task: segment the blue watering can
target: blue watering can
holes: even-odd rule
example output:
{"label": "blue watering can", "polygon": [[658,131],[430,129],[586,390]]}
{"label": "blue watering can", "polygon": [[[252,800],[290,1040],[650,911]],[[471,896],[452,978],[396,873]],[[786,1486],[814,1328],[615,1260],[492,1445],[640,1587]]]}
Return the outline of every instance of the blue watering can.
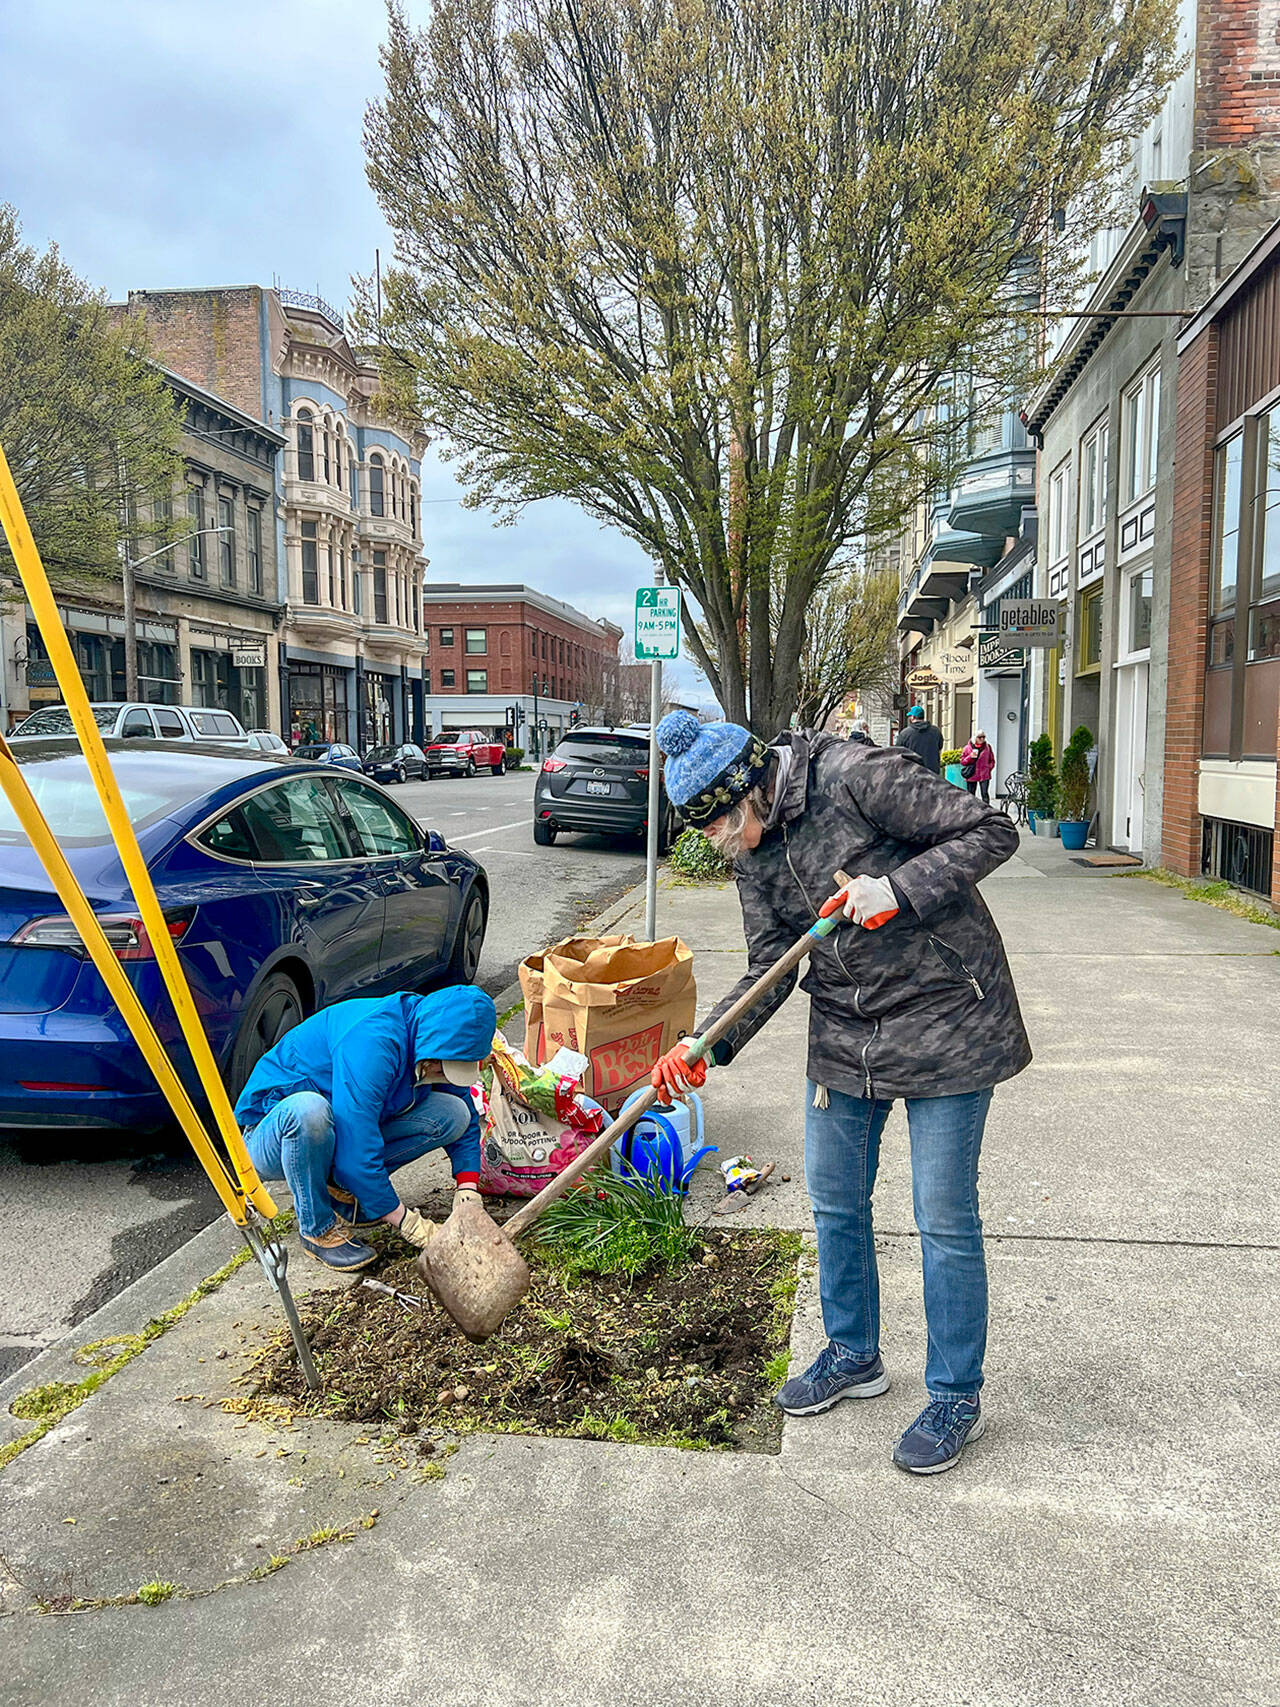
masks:
{"label": "blue watering can", "polygon": [[[701,1145],[704,1129],[702,1101],[692,1092],[685,1102],[655,1105],[614,1143],[610,1151],[612,1171],[621,1178],[634,1179],[637,1175],[648,1183],[651,1191],[659,1187],[684,1194],[698,1164],[719,1147]],[[646,1092],[642,1089],[634,1093],[622,1107],[621,1115]]]}

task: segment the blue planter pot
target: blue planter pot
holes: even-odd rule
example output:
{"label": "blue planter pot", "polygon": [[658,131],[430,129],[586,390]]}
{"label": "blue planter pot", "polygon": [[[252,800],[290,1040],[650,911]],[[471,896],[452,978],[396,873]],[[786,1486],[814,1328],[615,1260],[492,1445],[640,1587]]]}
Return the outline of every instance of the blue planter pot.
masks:
{"label": "blue planter pot", "polygon": [[1074,851],[1083,850],[1086,844],[1089,823],[1088,819],[1078,821],[1060,821],[1060,836],[1064,848]]}
{"label": "blue planter pot", "polygon": [[1035,810],[1028,808],[1027,814],[1029,830],[1034,834],[1037,815]]}

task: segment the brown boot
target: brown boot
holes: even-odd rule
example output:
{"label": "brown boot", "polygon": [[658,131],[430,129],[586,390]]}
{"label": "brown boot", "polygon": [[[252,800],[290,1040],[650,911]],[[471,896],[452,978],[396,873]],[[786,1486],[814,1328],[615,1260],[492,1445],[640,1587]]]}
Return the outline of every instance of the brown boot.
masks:
{"label": "brown boot", "polygon": [[339,1272],[353,1272],[366,1267],[376,1260],[377,1254],[373,1248],[351,1237],[349,1227],[340,1222],[323,1234],[310,1236],[299,1234],[303,1250],[325,1266]]}

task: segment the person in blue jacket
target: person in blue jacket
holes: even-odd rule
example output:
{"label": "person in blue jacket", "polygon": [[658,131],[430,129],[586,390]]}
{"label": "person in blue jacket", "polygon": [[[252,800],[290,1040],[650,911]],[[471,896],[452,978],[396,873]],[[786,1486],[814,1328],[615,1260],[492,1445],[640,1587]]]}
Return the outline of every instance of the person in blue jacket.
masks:
{"label": "person in blue jacket", "polygon": [[395,1170],[436,1147],[447,1151],[458,1191],[477,1191],[481,1158],[479,1122],[469,1091],[493,1045],[497,1012],[489,995],[469,985],[445,988],[424,996],[404,992],[380,999],[346,1000],[322,1010],[293,1028],[257,1062],[234,1109],[255,1168],[263,1179],[285,1181],[293,1195],[302,1247],[324,1265],[343,1271],[359,1270],[374,1260],[376,1251],[353,1235],[357,1226],[386,1221],[419,1249],[426,1245],[437,1225],[402,1203],[389,1177]]}

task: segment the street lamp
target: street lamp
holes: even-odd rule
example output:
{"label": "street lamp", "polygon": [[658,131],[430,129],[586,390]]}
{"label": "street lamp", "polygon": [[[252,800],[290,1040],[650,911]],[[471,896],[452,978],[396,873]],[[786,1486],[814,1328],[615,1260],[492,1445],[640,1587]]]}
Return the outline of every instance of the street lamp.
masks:
{"label": "street lamp", "polygon": [[[122,554],[123,612],[125,631],[125,698],[131,701],[138,699],[138,661],[135,610],[135,572],[138,567],[172,550],[175,540],[137,559],[132,559]],[[209,535],[216,535],[234,531],[234,526],[218,526],[196,530],[182,536],[183,540]]]}

